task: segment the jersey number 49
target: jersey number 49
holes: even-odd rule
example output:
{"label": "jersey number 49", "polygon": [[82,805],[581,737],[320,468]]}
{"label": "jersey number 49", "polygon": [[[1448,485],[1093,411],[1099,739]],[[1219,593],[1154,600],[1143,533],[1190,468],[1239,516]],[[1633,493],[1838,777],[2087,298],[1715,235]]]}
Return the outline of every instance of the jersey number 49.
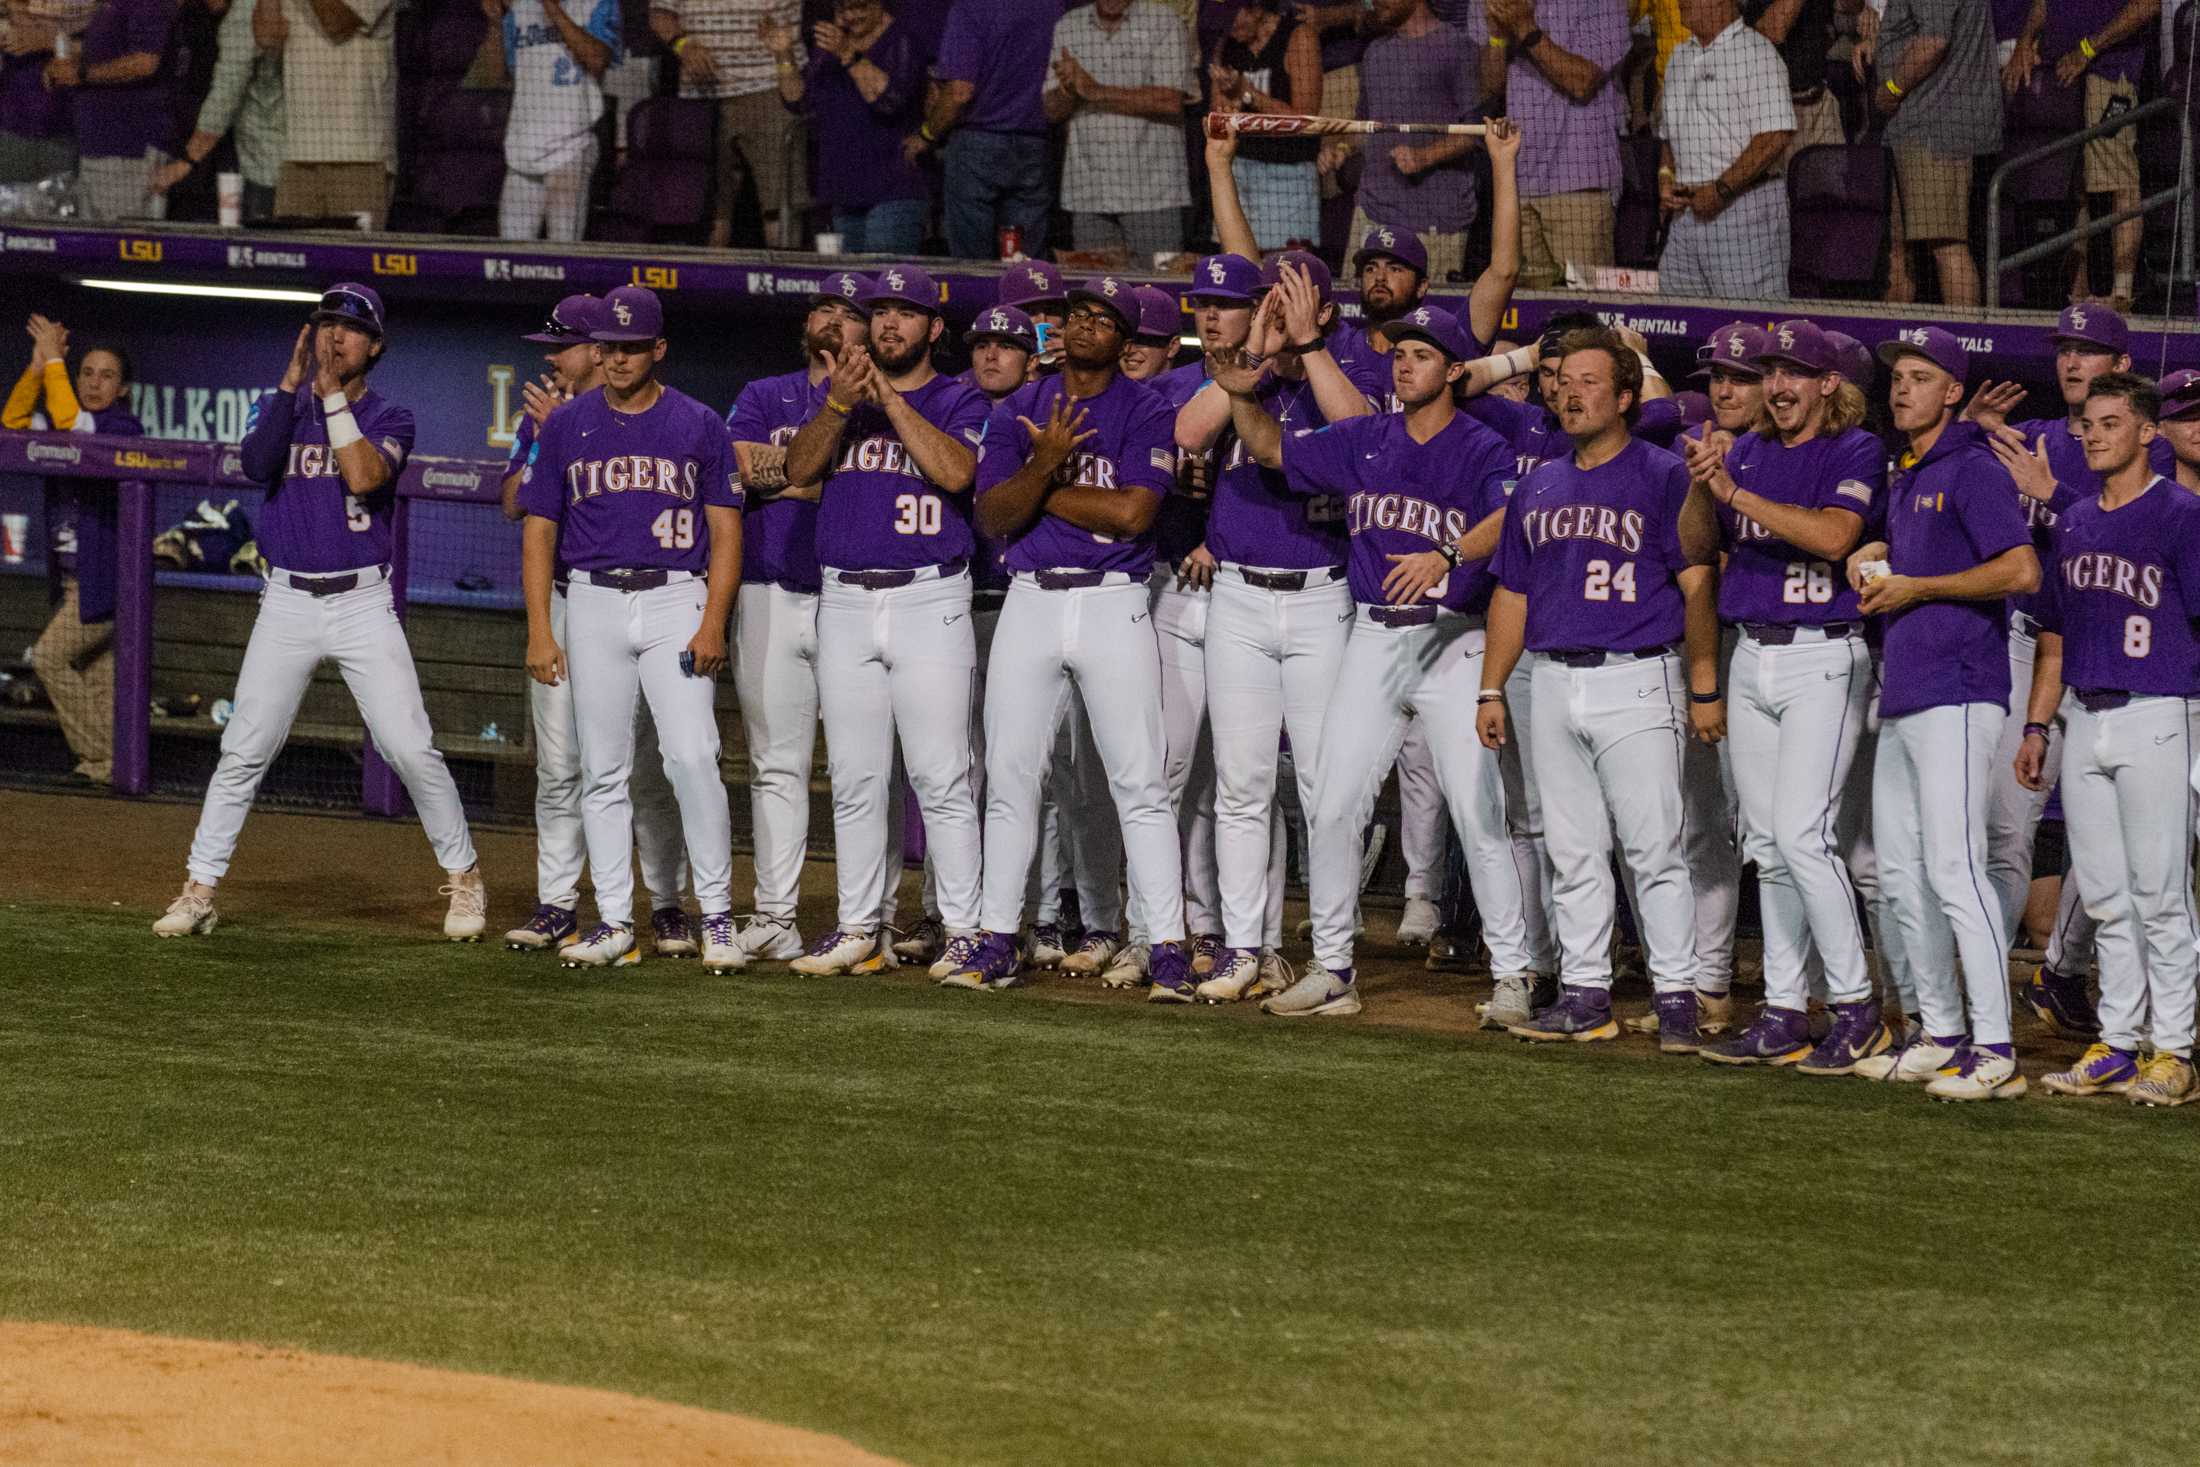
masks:
{"label": "jersey number 49", "polygon": [[663,510],[652,523],[651,532],[660,547],[668,549],[689,549],[695,545],[695,527],[694,510],[687,508]]}

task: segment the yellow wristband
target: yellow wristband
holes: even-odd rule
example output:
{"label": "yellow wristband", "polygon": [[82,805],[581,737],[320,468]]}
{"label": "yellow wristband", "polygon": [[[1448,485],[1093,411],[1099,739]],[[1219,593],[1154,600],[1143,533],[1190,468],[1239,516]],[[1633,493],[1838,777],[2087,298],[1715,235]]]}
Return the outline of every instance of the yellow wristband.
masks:
{"label": "yellow wristband", "polygon": [[1904,91],[1892,78],[1888,78],[1884,84],[1887,91],[1898,99],[1904,97]]}
{"label": "yellow wristband", "polygon": [[845,417],[852,411],[852,404],[845,403],[828,393],[825,402],[825,406],[837,415]]}
{"label": "yellow wristband", "polygon": [[670,45],[672,55],[678,56],[690,42],[691,37],[684,34],[675,38]]}
{"label": "yellow wristband", "polygon": [[2079,42],[2079,49],[2085,58],[2089,61],[2097,59],[2097,51],[2091,39],[2082,37]]}
{"label": "yellow wristband", "polygon": [[1508,43],[1503,36],[1492,35],[1487,42],[1492,49],[1504,49]]}

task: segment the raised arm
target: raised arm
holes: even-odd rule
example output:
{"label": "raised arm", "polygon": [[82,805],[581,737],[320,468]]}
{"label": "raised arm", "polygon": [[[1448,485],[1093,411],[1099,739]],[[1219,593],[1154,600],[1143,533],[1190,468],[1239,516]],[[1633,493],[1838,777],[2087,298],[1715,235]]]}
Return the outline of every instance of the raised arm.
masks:
{"label": "raised arm", "polygon": [[1468,325],[1479,343],[1496,340],[1516,286],[1521,263],[1520,216],[1516,165],[1522,139],[1518,127],[1506,118],[1492,119],[1485,140],[1492,167],[1491,259],[1469,294]]}

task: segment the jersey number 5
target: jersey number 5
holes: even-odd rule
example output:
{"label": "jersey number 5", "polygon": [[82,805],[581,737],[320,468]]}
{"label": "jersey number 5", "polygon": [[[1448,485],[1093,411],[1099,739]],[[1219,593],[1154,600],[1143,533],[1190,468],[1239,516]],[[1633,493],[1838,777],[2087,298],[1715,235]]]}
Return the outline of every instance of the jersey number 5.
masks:
{"label": "jersey number 5", "polygon": [[346,494],[344,501],[345,505],[347,528],[353,532],[365,532],[371,529],[372,523],[370,514],[354,495]]}
{"label": "jersey number 5", "polygon": [[942,525],[941,499],[931,494],[901,494],[895,500],[896,517],[893,528],[898,533],[905,535],[934,535],[940,532]]}
{"label": "jersey number 5", "polygon": [[1631,561],[1622,562],[1615,571],[1610,562],[1598,558],[1587,563],[1583,595],[1586,600],[1604,602],[1612,600],[1616,591],[1619,600],[1625,603],[1633,603],[1637,600],[1635,563]]}
{"label": "jersey number 5", "polygon": [[665,510],[652,522],[651,533],[663,549],[691,549],[695,543],[694,528],[694,510],[686,508]]}

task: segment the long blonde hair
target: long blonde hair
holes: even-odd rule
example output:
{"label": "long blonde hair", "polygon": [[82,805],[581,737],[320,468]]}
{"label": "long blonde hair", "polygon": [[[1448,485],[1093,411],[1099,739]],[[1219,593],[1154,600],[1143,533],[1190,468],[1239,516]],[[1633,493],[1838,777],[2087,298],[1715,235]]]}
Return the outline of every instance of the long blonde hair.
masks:
{"label": "long blonde hair", "polygon": [[1868,409],[1863,391],[1853,383],[1844,380],[1839,384],[1828,408],[1825,426],[1827,436],[1834,436],[1860,426],[1865,422]]}

